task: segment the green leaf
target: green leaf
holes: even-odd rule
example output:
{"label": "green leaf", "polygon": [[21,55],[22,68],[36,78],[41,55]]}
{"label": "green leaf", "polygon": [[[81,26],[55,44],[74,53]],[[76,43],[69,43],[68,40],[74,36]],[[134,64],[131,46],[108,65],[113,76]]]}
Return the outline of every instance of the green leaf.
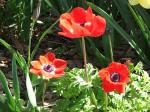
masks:
{"label": "green leaf", "polygon": [[[128,28],[128,29],[134,31],[136,27],[134,26],[136,25],[132,16],[128,7],[128,1],[126,0],[113,0],[113,1],[115,4],[122,17],[123,20],[124,18],[124,21],[126,24]],[[130,21],[130,25],[129,23]]]}
{"label": "green leaf", "polygon": [[16,60],[23,71],[25,74],[27,70],[27,65],[25,60],[21,54],[13,49],[10,44],[7,43],[7,42],[0,38],[0,42],[4,47],[8,49],[8,50],[13,56]]}
{"label": "green leaf", "polygon": [[[44,0],[48,6],[52,9],[52,12],[58,16],[60,15],[59,11],[56,6],[52,4],[53,2],[53,1],[48,0]],[[51,4],[51,2],[52,2],[52,3]],[[55,3],[56,2],[54,2],[54,3]]]}
{"label": "green leaf", "polygon": [[[113,34],[109,32],[105,34],[102,39],[104,48],[105,56],[107,56],[108,59],[112,61],[113,61],[113,47],[112,42],[113,44],[112,40],[113,42]],[[111,28],[111,30],[112,30],[112,29]]]}
{"label": "green leaf", "polygon": [[1,103],[5,103],[6,101],[6,97],[0,94],[0,101]]}
{"label": "green leaf", "polygon": [[109,25],[110,24],[115,30],[116,28],[116,32],[117,30],[123,38],[130,44],[133,49],[135,49],[135,50],[139,56],[140,56],[143,61],[149,65],[150,65],[150,61],[142,50],[135,42],[129,34],[125,32],[126,31],[122,29],[124,28],[120,27],[120,26],[114,19],[99,7],[95,5],[92,3],[88,2],[88,5],[93,9],[99,14],[105,17],[105,18]]}
{"label": "green leaf", "polygon": [[12,63],[12,68],[13,82],[13,87],[15,94],[16,99],[20,99],[20,90],[18,76],[17,71],[17,67],[15,58],[13,56]]}
{"label": "green leaf", "polygon": [[143,34],[143,37],[146,44],[147,42],[149,48],[150,46],[150,40],[149,42],[150,38],[149,35],[150,37],[150,32],[142,17],[139,15],[137,11],[133,9],[130,5],[128,5],[130,10],[132,14],[140,29]]}
{"label": "green leaf", "polygon": [[10,112],[11,110],[9,108],[6,96],[4,96],[0,94],[0,112]]}
{"label": "green leaf", "polygon": [[7,99],[8,99],[9,106],[13,111],[15,107],[15,102],[9,88],[8,87],[7,81],[5,76],[3,72],[0,70],[0,80],[2,83],[2,85],[3,89],[6,94]]}
{"label": "green leaf", "polygon": [[53,7],[53,6],[49,0],[44,0],[50,8]]}
{"label": "green leaf", "polygon": [[33,107],[36,107],[37,106],[35,93],[33,89],[32,85],[28,72],[26,74],[26,84],[28,96],[31,103]]}
{"label": "green leaf", "polygon": [[33,87],[41,84],[43,80],[42,78],[35,78],[35,80],[32,80],[32,83]]}
{"label": "green leaf", "polygon": [[31,103],[33,107],[37,106],[36,101],[35,93],[34,92],[32,86],[31,80],[30,80],[28,67],[25,60],[20,53],[15,51],[9,44],[2,39],[0,39],[0,44],[1,42],[3,46],[4,44],[4,48],[5,46],[14,57],[17,61],[23,71],[23,72],[26,76],[26,83],[28,96]]}
{"label": "green leaf", "polygon": [[137,6],[136,5],[135,10],[137,10],[142,17],[145,23],[149,28],[150,30],[150,22],[149,19],[150,21],[150,16],[148,12],[146,12],[148,11],[143,8],[139,6]]}
{"label": "green leaf", "polygon": [[99,51],[98,48],[97,49],[94,43],[95,42],[91,42],[93,41],[89,38],[87,38],[88,41],[91,47],[91,49],[92,49],[95,56],[102,65],[103,67],[109,65],[107,64],[111,61]]}

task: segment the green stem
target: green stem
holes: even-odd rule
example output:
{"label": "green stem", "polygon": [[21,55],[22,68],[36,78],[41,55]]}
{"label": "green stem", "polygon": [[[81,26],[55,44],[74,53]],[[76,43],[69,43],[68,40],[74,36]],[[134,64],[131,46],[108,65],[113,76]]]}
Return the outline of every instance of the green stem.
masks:
{"label": "green stem", "polygon": [[[88,82],[89,82],[88,76],[87,65],[87,59],[86,52],[85,39],[86,38],[82,37],[82,47],[83,55],[85,70],[85,74],[84,78],[85,76],[85,81]],[[90,97],[92,102],[95,106],[96,107],[95,112],[98,112],[97,105],[97,100],[93,91],[91,87],[89,91]]]}
{"label": "green stem", "polygon": [[109,33],[108,37],[109,47],[110,57],[112,63],[114,59],[113,58],[113,51],[112,44],[111,35]]}
{"label": "green stem", "polygon": [[87,67],[87,60],[86,53],[85,40],[83,36],[82,39],[82,49],[84,62],[85,72],[85,77],[84,75],[86,82],[88,82],[88,78]]}
{"label": "green stem", "polygon": [[94,111],[94,112],[98,112],[97,105],[97,100],[95,95],[91,87],[90,93],[90,97],[92,102],[95,106],[96,107]]}
{"label": "green stem", "polygon": [[28,52],[28,68],[30,66],[31,58],[31,44],[32,40],[33,30],[35,22],[34,19],[31,24],[31,26],[29,34],[29,39]]}
{"label": "green stem", "polygon": [[44,101],[46,89],[47,85],[47,81],[45,79],[43,83],[43,87],[42,100],[42,104],[44,107]]}
{"label": "green stem", "polygon": [[108,98],[107,93],[104,92],[104,112],[107,112]]}

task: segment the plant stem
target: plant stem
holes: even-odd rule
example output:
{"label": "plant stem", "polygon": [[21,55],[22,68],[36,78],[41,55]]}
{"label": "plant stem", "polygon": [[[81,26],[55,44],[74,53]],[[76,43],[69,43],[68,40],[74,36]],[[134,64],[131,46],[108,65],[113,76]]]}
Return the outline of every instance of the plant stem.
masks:
{"label": "plant stem", "polygon": [[31,24],[31,26],[29,34],[29,39],[28,52],[28,68],[30,66],[31,58],[31,44],[32,40],[33,30],[35,22],[34,19]]}
{"label": "plant stem", "polygon": [[84,78],[85,76],[85,81],[88,82],[88,78],[87,67],[87,62],[86,53],[85,40],[83,36],[82,39],[82,49],[84,62],[85,72],[85,74]]}
{"label": "plant stem", "polygon": [[113,58],[113,50],[112,46],[111,35],[109,33],[108,38],[109,46],[110,58],[110,59],[112,63],[114,59]]}
{"label": "plant stem", "polygon": [[92,102],[95,106],[95,108],[94,112],[98,112],[97,104],[97,100],[95,95],[91,87],[90,93],[90,97]]}
{"label": "plant stem", "polygon": [[[89,81],[88,77],[87,64],[86,50],[85,42],[85,38],[83,36],[82,39],[82,48],[83,54],[84,64],[85,70],[85,74],[84,78],[85,76],[85,81],[88,82]],[[93,91],[91,87],[89,91],[90,97],[92,102],[95,106],[96,107],[95,112],[98,112],[97,107],[97,100]]]}
{"label": "plant stem", "polygon": [[104,112],[107,112],[108,98],[107,93],[104,92]]}
{"label": "plant stem", "polygon": [[43,87],[42,100],[42,106],[44,106],[44,101],[46,89],[47,85],[47,81],[45,79],[43,83]]}

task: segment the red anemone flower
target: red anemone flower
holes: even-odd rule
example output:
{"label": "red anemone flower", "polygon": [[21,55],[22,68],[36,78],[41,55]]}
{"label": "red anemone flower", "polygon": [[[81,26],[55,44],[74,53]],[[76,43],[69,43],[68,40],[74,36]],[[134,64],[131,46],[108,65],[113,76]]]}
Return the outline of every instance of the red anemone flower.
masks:
{"label": "red anemone flower", "polygon": [[126,65],[120,63],[114,62],[112,62],[108,67],[103,69],[99,71],[99,75],[102,80],[102,86],[104,90],[106,93],[114,91],[118,91],[120,93],[124,93],[126,83],[129,81],[129,71]]}
{"label": "red anemone flower", "polygon": [[47,53],[47,54],[43,56],[41,55],[39,58],[39,60],[36,60],[31,62],[32,68],[31,67],[30,72],[38,75],[43,77],[44,79],[55,78],[59,77],[63,75],[64,75],[64,69],[66,68],[67,64],[67,62],[66,61],[61,59],[57,59],[55,58],[55,54],[50,52]]}
{"label": "red anemone flower", "polygon": [[106,26],[106,22],[104,18],[100,16],[95,16],[97,15],[93,14],[92,9],[90,7],[86,10],[84,10],[84,9],[80,7],[78,7],[74,8],[71,12],[72,13],[65,13],[60,16],[60,21],[59,25],[62,30],[62,32],[57,33],[59,34],[69,38],[79,38],[85,36],[97,37],[102,35],[105,31]]}

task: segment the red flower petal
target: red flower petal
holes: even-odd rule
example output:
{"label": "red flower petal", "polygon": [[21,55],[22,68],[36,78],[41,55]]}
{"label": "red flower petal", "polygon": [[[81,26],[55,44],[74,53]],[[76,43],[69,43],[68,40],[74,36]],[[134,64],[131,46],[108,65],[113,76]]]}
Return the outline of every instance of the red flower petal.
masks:
{"label": "red flower petal", "polygon": [[75,35],[69,33],[63,32],[58,32],[58,34],[64,36],[64,37],[73,38],[78,38],[73,36]]}
{"label": "red flower petal", "polygon": [[85,28],[74,23],[73,23],[72,27],[74,30],[74,36],[75,38],[79,38],[83,36],[89,36],[90,34],[90,32]]}
{"label": "red flower petal", "polygon": [[89,7],[87,10],[86,17],[86,21],[90,21],[94,18],[92,17],[95,16],[95,14],[93,14],[92,9]]}
{"label": "red flower petal", "polygon": [[90,37],[91,36],[91,32],[93,27],[93,25],[91,21],[89,21],[85,23],[84,26],[90,33]]}
{"label": "red flower petal", "polygon": [[44,79],[46,79],[53,78],[55,74],[54,73],[50,73],[46,72],[43,70],[42,71],[42,75]]}
{"label": "red flower petal", "polygon": [[60,22],[59,27],[60,25],[60,28],[64,31],[62,32],[67,32],[73,34],[73,33],[72,29],[73,31],[72,24],[70,22],[65,19],[61,19]]}
{"label": "red flower petal", "polygon": [[65,69],[67,65],[67,61],[60,59],[56,59],[53,61],[53,65],[54,65],[56,69]]}
{"label": "red flower petal", "polygon": [[60,20],[64,19],[68,21],[69,22],[71,22],[71,17],[70,13],[65,13],[60,16]]}
{"label": "red flower petal", "polygon": [[123,82],[128,82],[129,81],[129,77],[128,77],[129,75],[129,71],[126,65],[120,63],[114,62],[113,62],[109,65],[108,70],[111,74],[112,73],[116,72],[120,74],[121,78],[120,76],[120,81]]}
{"label": "red flower petal", "polygon": [[93,14],[92,9],[90,7],[86,10],[82,9],[84,8],[76,7],[78,8],[74,8],[71,12],[72,13],[65,13],[60,16],[60,22],[59,27],[64,31],[57,33],[59,34],[69,38],[79,38],[85,36],[90,36],[97,37],[102,35],[105,31],[106,26],[106,22],[105,19],[99,16],[95,16],[95,14]]}
{"label": "red flower petal", "polygon": [[49,52],[44,56],[49,60],[47,61],[52,62],[55,58],[55,54],[51,52]]}
{"label": "red flower petal", "polygon": [[58,78],[63,76],[64,75],[65,75],[63,71],[62,73],[56,74],[55,74],[54,78]]}
{"label": "red flower petal", "polygon": [[57,69],[56,71],[55,69],[55,74],[58,75],[64,75],[64,69],[59,70],[61,69]]}
{"label": "red flower petal", "polygon": [[103,69],[99,71],[99,76],[100,76],[102,80],[108,76],[109,76],[109,71],[108,73],[107,69]]}
{"label": "red flower petal", "polygon": [[111,92],[115,90],[114,87],[115,89],[114,85],[109,82],[109,81],[106,80],[102,82],[102,86],[104,90],[106,93]]}
{"label": "red flower petal", "polygon": [[54,78],[58,78],[64,75],[65,75],[64,69],[63,71],[57,71],[56,69]]}
{"label": "red flower petal", "polygon": [[116,91],[119,93],[124,93],[125,88],[125,84],[123,83],[114,83],[107,80],[105,80],[104,82],[103,80],[102,86],[104,90],[106,93]]}
{"label": "red flower petal", "polygon": [[41,70],[39,69],[31,68],[30,71],[31,73],[39,75],[41,74]]}
{"label": "red flower petal", "polygon": [[69,38],[78,38],[82,36],[84,34],[82,33],[86,31],[83,31],[83,28],[78,24],[72,21],[74,20],[71,20],[71,16],[67,13],[63,14],[62,15],[60,18],[60,25],[59,23],[60,28],[64,31],[62,32],[57,33],[59,34]]}
{"label": "red flower petal", "polygon": [[71,16],[75,22],[79,24],[83,24],[85,22],[86,18],[86,13],[84,9],[79,7],[75,8],[71,11]]}
{"label": "red flower petal", "polygon": [[[67,65],[67,61],[60,59],[55,59],[55,54],[50,52],[49,52],[43,56],[40,56],[39,59],[41,61],[33,61],[31,62],[32,68],[31,67],[30,72],[41,76],[46,79],[53,78],[57,78],[63,75],[64,75],[64,69],[65,69]],[[49,69],[44,67],[48,67],[50,64],[50,67],[54,67],[56,68],[51,68],[51,70],[46,70]],[[49,65],[44,65],[47,64]]]}
{"label": "red flower petal", "polygon": [[31,65],[34,67],[32,68],[41,69],[41,65],[42,66],[40,62],[38,61],[31,61]]}
{"label": "red flower petal", "polygon": [[[125,86],[129,79],[129,71],[126,65],[120,63],[114,62],[112,62],[108,67],[103,69],[99,71],[99,76],[101,77],[102,81],[102,86],[105,92],[119,91],[117,92],[122,93],[123,93],[125,89]],[[112,80],[114,79],[111,79],[110,75],[115,74],[113,73],[117,73],[119,76],[119,80],[116,82]]]}
{"label": "red flower petal", "polygon": [[85,28],[81,26],[76,23],[73,22],[71,23],[66,20],[62,19],[61,21],[60,19],[60,26],[59,24],[60,28],[64,31],[62,32],[57,33],[66,37],[73,38],[80,38],[82,36],[86,36],[90,35],[90,32]]}
{"label": "red flower petal", "polygon": [[106,27],[106,23],[105,19],[99,16],[95,16],[93,19],[92,23],[93,25],[93,27],[91,31],[91,36],[98,37],[96,36],[101,36],[105,31]]}
{"label": "red flower petal", "polygon": [[49,63],[48,59],[44,56],[40,56],[40,58],[39,59],[42,65],[45,64],[49,64]]}
{"label": "red flower petal", "polygon": [[64,72],[63,72],[60,74],[50,73],[43,71],[42,70],[42,74],[43,78],[47,79],[52,78],[57,78],[62,76],[63,74],[64,76]]}
{"label": "red flower petal", "polygon": [[88,7],[87,12],[87,13],[91,13],[92,14],[93,13],[91,7]]}
{"label": "red flower petal", "polygon": [[116,90],[120,93],[124,93],[125,89],[125,84],[123,82],[122,84],[118,85],[115,86],[115,90]]}
{"label": "red flower petal", "polygon": [[125,82],[125,83],[129,82],[129,76],[128,78],[129,74],[129,71],[127,66],[122,64],[120,67],[121,71],[118,72],[122,75],[122,76],[120,80],[121,82]]}

